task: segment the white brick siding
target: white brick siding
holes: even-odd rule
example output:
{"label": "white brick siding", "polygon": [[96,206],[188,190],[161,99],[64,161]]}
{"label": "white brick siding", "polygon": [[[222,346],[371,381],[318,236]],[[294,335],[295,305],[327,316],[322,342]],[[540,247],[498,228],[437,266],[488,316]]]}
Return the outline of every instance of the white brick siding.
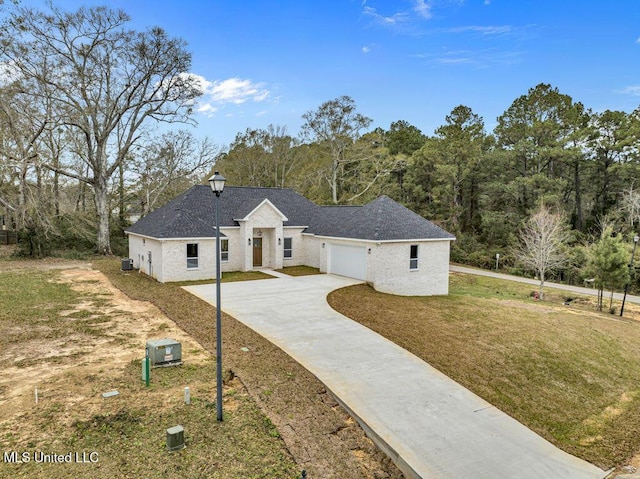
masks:
{"label": "white brick siding", "polygon": [[[410,296],[448,295],[448,290],[450,241],[413,241],[397,243],[393,242],[377,244],[372,243],[368,264],[368,280],[377,291],[399,295]],[[410,245],[418,245],[418,270],[410,270]]]}
{"label": "white brick siding", "polygon": [[[327,272],[330,244],[347,244],[366,248],[367,275],[366,279],[377,291],[399,295],[448,295],[449,260],[450,240],[430,240],[381,242],[322,237],[304,233],[304,227],[283,227],[283,216],[270,202],[264,202],[245,218],[239,219],[240,226],[220,228],[229,241],[229,261],[221,263],[221,271],[253,271],[253,244],[248,244],[262,231],[263,251],[263,267],[279,269],[285,266],[306,265],[319,268],[321,272]],[[129,256],[133,259],[134,267],[162,282],[211,279],[215,278],[215,238],[188,238],[160,240],[129,233]],[[188,243],[198,243],[198,268],[187,269],[187,247]],[[410,270],[410,245],[418,245],[418,270]],[[292,258],[284,259],[284,237],[292,237]],[[152,263],[147,262],[151,251]]]}

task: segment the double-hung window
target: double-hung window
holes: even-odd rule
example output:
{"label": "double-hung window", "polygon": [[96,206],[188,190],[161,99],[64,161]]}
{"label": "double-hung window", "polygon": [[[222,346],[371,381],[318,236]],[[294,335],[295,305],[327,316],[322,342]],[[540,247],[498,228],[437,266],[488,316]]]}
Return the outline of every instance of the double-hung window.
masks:
{"label": "double-hung window", "polygon": [[288,259],[292,258],[292,238],[284,238],[284,259]]}
{"label": "double-hung window", "polygon": [[221,237],[220,242],[221,242],[220,246],[221,252],[220,250],[221,257],[222,258],[220,258],[222,262],[228,262],[229,258],[229,249],[228,239],[222,239]]}
{"label": "double-hung window", "polygon": [[189,243],[185,246],[187,246],[187,250],[186,254],[187,260],[187,269],[194,269],[198,268],[198,243]]}
{"label": "double-hung window", "polygon": [[412,270],[417,270],[418,268],[418,245],[411,245],[410,248],[410,260],[409,269]]}

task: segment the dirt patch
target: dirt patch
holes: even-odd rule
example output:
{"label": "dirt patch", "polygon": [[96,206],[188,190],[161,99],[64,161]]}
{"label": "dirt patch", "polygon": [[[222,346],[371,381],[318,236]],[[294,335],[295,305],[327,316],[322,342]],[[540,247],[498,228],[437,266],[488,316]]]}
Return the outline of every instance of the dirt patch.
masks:
{"label": "dirt patch", "polygon": [[[62,312],[64,317],[90,310],[99,321],[100,333],[89,340],[84,334],[71,335],[63,338],[40,338],[7,345],[0,352],[0,361],[3,365],[3,373],[0,377],[0,423],[4,430],[20,430],[25,442],[32,440],[37,431],[26,432],[24,428],[35,427],[28,421],[23,421],[24,414],[57,402],[63,410],[60,417],[67,419],[80,416],[90,417],[103,409],[103,399],[96,385],[106,385],[112,380],[115,384],[125,368],[134,360],[143,358],[147,339],[171,338],[181,342],[183,351],[187,351],[191,363],[203,362],[208,355],[202,347],[188,336],[151,303],[132,300],[113,287],[103,274],[83,264],[78,268],[61,271],[58,281],[69,284],[72,289],[101,299],[99,307],[90,302],[79,302],[75,309]],[[46,269],[63,267],[62,261],[37,265]],[[19,269],[26,268],[23,264]],[[92,316],[84,318],[90,320]]]}

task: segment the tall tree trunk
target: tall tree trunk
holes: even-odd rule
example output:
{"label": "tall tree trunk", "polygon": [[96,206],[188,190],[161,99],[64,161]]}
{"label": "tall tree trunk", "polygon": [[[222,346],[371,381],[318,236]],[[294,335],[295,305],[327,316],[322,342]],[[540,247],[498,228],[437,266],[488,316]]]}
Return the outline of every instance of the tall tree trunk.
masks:
{"label": "tall tree trunk", "polygon": [[118,195],[119,219],[119,224],[123,230],[126,226],[125,204],[124,197],[124,165],[121,161],[118,167],[119,177],[118,191]]}
{"label": "tall tree trunk", "polygon": [[110,230],[109,223],[110,215],[108,197],[108,187],[106,178],[97,178],[93,185],[94,189],[95,203],[98,220],[97,225],[97,251],[99,254],[108,255],[112,254],[110,246]]}
{"label": "tall tree trunk", "polygon": [[56,218],[60,217],[60,211],[59,188],[59,173],[55,170],[53,178],[53,193],[54,209]]}
{"label": "tall tree trunk", "polygon": [[583,223],[582,200],[581,193],[580,170],[580,163],[577,159],[574,164],[574,178],[575,198],[575,202],[576,222],[575,226],[578,231],[583,231]]}
{"label": "tall tree trunk", "polygon": [[338,160],[333,160],[332,171],[331,185],[332,193],[332,200],[333,204],[337,204],[338,202],[337,189],[337,183],[338,169],[339,165]]}

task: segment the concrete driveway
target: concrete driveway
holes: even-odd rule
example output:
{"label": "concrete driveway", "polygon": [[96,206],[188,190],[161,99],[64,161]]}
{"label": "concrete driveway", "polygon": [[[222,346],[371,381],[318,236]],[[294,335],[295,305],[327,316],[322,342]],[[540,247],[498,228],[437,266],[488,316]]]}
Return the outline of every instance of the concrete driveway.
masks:
{"label": "concrete driveway", "polygon": [[[607,473],[592,465],[565,453],[418,358],[379,335],[334,311],[325,300],[331,290],[358,283],[353,280],[331,275],[314,275],[222,284],[222,309],[278,346],[318,377],[408,477],[423,478],[477,478],[562,479],[603,478]],[[215,285],[201,285],[184,288],[201,298],[215,305]]]}

